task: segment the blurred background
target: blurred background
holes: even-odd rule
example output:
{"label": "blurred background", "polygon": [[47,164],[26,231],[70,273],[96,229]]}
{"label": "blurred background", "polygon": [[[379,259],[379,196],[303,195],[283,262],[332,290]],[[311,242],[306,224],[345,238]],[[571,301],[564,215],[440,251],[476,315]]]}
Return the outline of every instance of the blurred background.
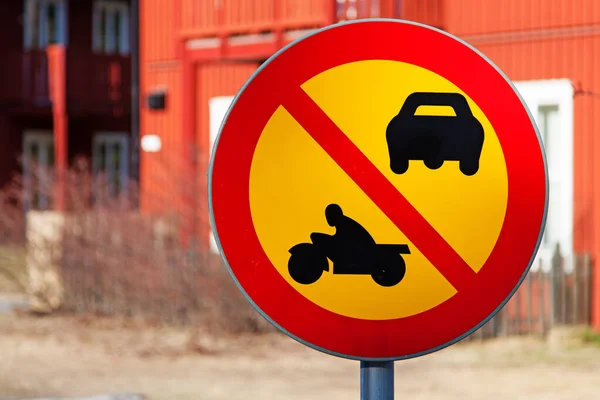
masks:
{"label": "blurred background", "polygon": [[[234,95],[255,70],[278,49],[312,30],[342,21],[378,17],[416,21],[447,31],[476,47],[508,75],[534,115],[545,145],[550,181],[550,203],[546,228],[539,253],[525,282],[501,312],[475,333],[455,346],[422,358],[396,363],[396,393],[400,399],[594,399],[600,397],[600,279],[596,260],[600,254],[600,161],[600,140],[595,138],[600,126],[600,0],[48,0],[3,0],[0,6],[0,188],[0,399],[22,399],[131,393],[120,399],[330,399],[358,397],[358,364],[309,350],[277,332],[247,304],[229,277],[216,248],[208,220],[206,174],[214,139]],[[391,43],[403,38],[381,38]]]}

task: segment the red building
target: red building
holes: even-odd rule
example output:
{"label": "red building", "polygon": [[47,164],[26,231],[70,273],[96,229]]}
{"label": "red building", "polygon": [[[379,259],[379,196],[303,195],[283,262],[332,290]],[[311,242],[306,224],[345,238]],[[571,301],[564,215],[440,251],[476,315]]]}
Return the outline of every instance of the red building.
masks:
{"label": "red building", "polygon": [[[57,0],[5,0],[0,17],[3,33],[0,43],[3,60],[0,66],[0,134],[3,142],[0,148],[0,185],[5,184],[13,172],[23,171],[26,175],[31,172],[26,166],[22,170],[17,156],[22,154],[24,163],[35,162],[42,166],[56,166],[61,172],[76,155],[92,157],[95,172],[107,171],[112,178],[111,183],[116,191],[120,190],[117,177],[129,176],[130,119],[131,109],[130,81],[129,4],[127,0],[91,0],[79,1]],[[50,204],[51,197],[34,193],[26,187],[27,207],[42,209],[62,205],[62,196],[55,197],[56,204]]]}
{"label": "red building", "polygon": [[[306,0],[226,0],[217,2],[145,0],[141,2],[141,86],[143,95],[154,93],[165,98],[165,109],[150,109],[143,103],[141,114],[141,136],[161,141],[161,151],[141,154],[141,183],[144,189],[142,208],[150,213],[177,210],[193,211],[202,242],[207,245],[212,237],[207,220],[206,174],[213,140],[232,98],[259,65],[279,48],[309,31],[341,20],[372,17],[392,17],[420,22],[440,28],[460,37],[476,47],[507,73],[527,103],[538,124],[546,146],[550,181],[550,203],[547,226],[538,257],[546,266],[557,243],[568,261],[577,253],[589,252],[595,260],[600,254],[600,201],[596,190],[600,167],[594,155],[600,153],[600,141],[595,138],[600,122],[600,114],[593,112],[598,109],[600,96],[600,74],[596,66],[600,63],[600,4],[594,0],[514,0],[492,1],[470,0]],[[593,325],[600,330],[600,290],[594,290]],[[595,273],[593,286],[600,289],[600,273]]]}
{"label": "red building", "polygon": [[[281,0],[227,1],[215,3],[186,0],[175,0],[167,5],[160,0],[145,0],[140,3],[140,83],[143,97],[155,94],[165,96],[165,109],[151,109],[142,103],[140,127],[142,136],[160,138],[163,149],[159,152],[141,154],[140,181],[144,192],[140,204],[145,211],[156,212],[184,210],[190,225],[200,226],[198,234],[203,244],[208,244],[212,237],[208,227],[206,196],[206,175],[212,142],[221,121],[215,113],[224,112],[231,98],[258,67],[264,61],[280,48],[313,29],[343,20],[371,17],[390,17],[404,15],[405,18],[422,21],[434,26],[441,26],[440,0],[420,2],[426,7],[418,6],[415,1],[353,1],[315,0],[307,1]],[[186,175],[185,179],[171,179],[171,174]]]}
{"label": "red building", "polygon": [[547,225],[538,257],[548,265],[554,248],[557,244],[568,261],[575,254],[589,252],[594,260],[592,319],[595,328],[600,330],[600,277],[597,260],[600,255],[600,200],[598,189],[600,142],[596,138],[600,117],[596,111],[600,108],[600,74],[596,66],[600,61],[600,4],[593,0],[507,0],[500,2],[484,2],[476,0],[446,0],[444,10],[444,28],[475,46],[503,70],[515,84],[534,116],[545,144],[550,184],[550,195]]}

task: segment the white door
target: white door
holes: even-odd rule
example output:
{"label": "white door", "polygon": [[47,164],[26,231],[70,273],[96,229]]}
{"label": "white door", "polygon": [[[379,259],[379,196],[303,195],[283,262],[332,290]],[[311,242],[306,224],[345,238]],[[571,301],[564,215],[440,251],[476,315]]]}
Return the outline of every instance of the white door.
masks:
{"label": "white door", "polygon": [[560,245],[560,251],[566,258],[565,270],[569,270],[572,266],[573,240],[573,88],[571,82],[565,79],[515,82],[517,89],[525,101],[535,120],[543,140],[548,168],[549,190],[549,200],[546,226],[536,261],[541,260],[544,270],[549,270],[553,253],[556,245]]}
{"label": "white door", "polygon": [[129,134],[125,133],[118,133],[102,132],[94,134],[92,153],[92,170],[95,177],[100,179],[95,179],[94,192],[94,196],[97,200],[100,198],[113,198],[127,193],[127,184],[129,177]]}
{"label": "white door", "polygon": [[[225,116],[233,100],[234,96],[220,96],[209,99],[209,136],[210,140],[209,145],[209,156],[212,161],[212,151],[221,126]],[[215,253],[219,253],[218,247],[214,236],[211,229],[210,242],[210,249]]]}
{"label": "white door", "polygon": [[48,210],[51,206],[52,175],[54,164],[54,137],[52,131],[25,131],[23,138],[23,189],[24,203],[23,205],[25,210]]}

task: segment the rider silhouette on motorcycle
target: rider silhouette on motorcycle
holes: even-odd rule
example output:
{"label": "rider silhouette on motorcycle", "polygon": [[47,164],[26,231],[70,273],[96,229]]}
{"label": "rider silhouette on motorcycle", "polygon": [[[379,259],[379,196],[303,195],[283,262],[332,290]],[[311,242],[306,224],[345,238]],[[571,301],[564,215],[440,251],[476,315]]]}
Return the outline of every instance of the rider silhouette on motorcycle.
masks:
{"label": "rider silhouette on motorcycle", "polygon": [[335,234],[331,235],[320,233],[312,233],[310,237],[313,243],[317,246],[335,263],[349,267],[354,266],[369,265],[375,262],[377,251],[376,242],[364,227],[351,218],[343,214],[341,207],[336,204],[329,204],[325,210],[325,215],[328,225],[336,228]]}

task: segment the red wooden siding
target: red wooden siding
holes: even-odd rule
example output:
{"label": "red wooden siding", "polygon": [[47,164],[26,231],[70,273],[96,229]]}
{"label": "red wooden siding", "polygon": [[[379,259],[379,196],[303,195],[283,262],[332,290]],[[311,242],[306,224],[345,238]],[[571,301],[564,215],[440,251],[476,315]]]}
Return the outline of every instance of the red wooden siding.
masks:
{"label": "red wooden siding", "polygon": [[[600,221],[600,199],[595,195],[600,166],[595,160],[600,152],[600,140],[595,140],[600,126],[600,115],[596,111],[600,105],[600,79],[596,67],[600,62],[600,2],[588,0],[507,0],[500,2],[483,2],[475,0],[447,0],[445,28],[474,45],[495,63],[514,81],[565,78],[570,79],[575,87],[574,112],[574,213],[573,250],[578,253],[586,251],[592,253],[596,260],[600,254],[598,228]],[[593,317],[596,327],[600,329],[600,291],[595,291],[595,295]],[[596,273],[594,287],[600,287],[600,274]]]}
{"label": "red wooden siding", "polygon": [[404,0],[402,4],[401,14],[400,15],[402,19],[418,22],[439,28],[445,28],[445,10],[446,8],[444,0],[432,0],[408,1]]}
{"label": "red wooden siding", "polygon": [[196,146],[198,153],[196,160],[197,164],[196,176],[198,177],[198,187],[200,201],[198,205],[198,221],[203,228],[198,232],[203,243],[208,244],[209,236],[207,193],[207,176],[209,160],[209,123],[209,100],[214,97],[221,96],[234,96],[257,68],[258,64],[213,63],[215,64],[199,64],[196,70],[196,102],[195,107]]}
{"label": "red wooden siding", "polygon": [[[494,44],[484,44],[477,46],[514,80],[565,78],[571,78],[577,90],[600,93],[600,80],[592,67],[600,61],[600,34],[583,38],[548,39],[534,43],[530,41]],[[574,252],[594,251],[597,221],[593,220],[595,202],[594,195],[595,182],[594,159],[600,150],[600,141],[594,139],[600,126],[600,115],[594,112],[600,105],[598,97],[584,94],[576,94],[574,108],[574,231]],[[588,59],[587,63],[569,61]]]}
{"label": "red wooden siding", "polygon": [[332,20],[335,6],[335,2],[327,0],[305,0],[301,1],[293,0],[223,0],[219,2],[203,2],[192,0],[176,0],[175,4],[180,4],[179,23],[181,37],[191,38],[216,37],[221,35],[250,34],[273,31],[279,28],[286,30],[324,26]]}
{"label": "red wooden siding", "polygon": [[152,212],[179,211],[177,196],[178,183],[183,184],[178,179],[174,179],[180,170],[181,154],[181,89],[180,63],[172,62],[167,64],[143,65],[141,76],[143,84],[141,94],[143,101],[150,90],[159,87],[165,88],[167,92],[166,99],[166,109],[157,111],[148,110],[143,104],[140,119],[140,136],[151,134],[158,135],[161,139],[162,147],[158,153],[141,153],[140,164],[140,182],[143,192],[141,198],[141,208],[145,211]]}
{"label": "red wooden siding", "polygon": [[309,0],[299,1],[287,0],[281,2],[281,24],[286,29],[298,29],[319,26],[328,24],[332,16],[334,5],[320,0]]}
{"label": "red wooden siding", "polygon": [[571,27],[596,24],[600,23],[600,2],[593,0],[512,0],[492,1],[470,0],[446,0],[447,29],[453,33],[459,35],[489,34],[503,32],[534,30]]}
{"label": "red wooden siding", "polygon": [[[186,16],[185,10],[178,11],[175,6],[177,2],[176,0],[172,3],[165,4],[165,0],[146,0],[140,2],[140,20],[144,22],[140,25],[140,45],[142,62],[150,62],[172,60],[176,58],[176,39],[175,35],[176,29],[176,15]],[[196,4],[211,4],[213,2],[197,1]]]}
{"label": "red wooden siding", "polygon": [[[156,196],[147,196],[143,202],[151,210],[174,209],[172,205],[159,206],[162,193],[175,193],[162,178],[155,180],[160,165],[166,165],[166,159],[171,158],[183,163],[181,155],[185,147],[196,147],[195,170],[202,200],[206,198],[206,169],[208,162],[209,122],[208,101],[211,97],[235,94],[261,61],[268,57],[285,42],[278,34],[289,30],[318,28],[340,20],[371,17],[401,18],[442,28],[474,45],[493,61],[514,81],[560,78],[570,78],[575,86],[574,201],[574,252],[590,251],[596,259],[600,254],[600,237],[596,227],[600,225],[600,203],[594,188],[600,175],[600,164],[595,161],[595,155],[600,153],[600,140],[595,139],[600,123],[600,114],[595,112],[600,104],[600,80],[596,66],[600,64],[600,1],[590,0],[404,0],[400,2],[392,0],[222,0],[216,1],[178,0],[168,3],[158,0],[146,0],[142,5],[142,95],[158,83],[168,86],[167,111],[154,113],[142,108],[142,135],[154,132],[163,138],[163,150],[155,154],[142,154],[142,179],[146,191],[156,190]],[[276,34],[260,43],[230,45],[216,39],[267,32]],[[184,49],[185,40],[209,38],[214,47]],[[206,221],[206,201],[199,205],[200,222]],[[594,308],[596,326],[600,328],[600,306]],[[227,58],[243,60],[245,64],[224,63]],[[600,274],[596,273],[595,287],[600,287]],[[600,291],[596,291],[595,304],[600,304]]]}
{"label": "red wooden siding", "polygon": [[[199,65],[196,70],[196,94],[197,98],[196,109],[196,120],[197,144],[202,148],[208,148],[209,142],[209,100],[214,97],[221,96],[232,96],[237,93],[258,67],[258,63],[245,64],[229,63],[211,63]],[[202,154],[199,164],[205,167],[208,165],[208,154]],[[198,173],[207,173],[205,170]]]}

